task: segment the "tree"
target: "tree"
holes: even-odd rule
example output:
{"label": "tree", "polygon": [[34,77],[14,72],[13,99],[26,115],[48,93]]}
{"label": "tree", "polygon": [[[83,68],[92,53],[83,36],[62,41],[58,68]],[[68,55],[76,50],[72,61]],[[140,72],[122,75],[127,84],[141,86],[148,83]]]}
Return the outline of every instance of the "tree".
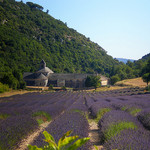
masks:
{"label": "tree", "polygon": [[31,2],[27,2],[26,4],[32,9],[44,10],[42,9],[45,9],[41,6],[37,4],[35,4]]}
{"label": "tree", "polygon": [[46,12],[48,15],[49,11],[48,8]]}
{"label": "tree", "polygon": [[120,80],[119,76],[117,74],[111,77],[111,84],[113,85],[118,81]]}
{"label": "tree", "polygon": [[147,86],[150,81],[150,73],[147,73],[142,76],[143,81],[147,83]]}
{"label": "tree", "polygon": [[18,80],[14,77],[12,73],[11,72],[9,73],[5,73],[3,77],[1,78],[1,82],[4,84],[8,84],[10,88],[17,89],[19,85],[19,84]]}
{"label": "tree", "polygon": [[101,86],[100,77],[101,76],[87,76],[87,78],[85,82],[85,86],[88,87],[94,87],[96,90],[96,88]]}
{"label": "tree", "polygon": [[150,73],[150,58],[147,63],[143,68],[141,72],[141,74]]}

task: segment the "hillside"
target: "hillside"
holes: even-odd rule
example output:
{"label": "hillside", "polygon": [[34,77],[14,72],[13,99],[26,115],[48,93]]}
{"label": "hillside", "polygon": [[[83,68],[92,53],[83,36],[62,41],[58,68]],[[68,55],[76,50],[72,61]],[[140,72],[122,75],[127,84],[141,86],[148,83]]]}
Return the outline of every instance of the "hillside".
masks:
{"label": "hillside", "polygon": [[148,61],[150,58],[150,53],[142,57],[143,62],[144,61]]}
{"label": "hillside", "polygon": [[76,31],[74,29],[68,28],[66,24],[59,20],[57,20],[45,12],[42,11],[43,7],[29,2],[26,5],[22,2],[16,2],[13,0],[6,0],[0,3],[0,53],[0,72],[6,72],[11,71],[14,69],[18,69],[24,72],[33,72],[39,68],[39,62],[43,59],[47,62],[47,66],[57,73],[61,72],[80,73],[86,72],[87,73],[95,73],[93,72],[109,75],[113,66],[119,64],[119,62],[113,59],[111,56],[107,55],[107,52],[100,46]]}

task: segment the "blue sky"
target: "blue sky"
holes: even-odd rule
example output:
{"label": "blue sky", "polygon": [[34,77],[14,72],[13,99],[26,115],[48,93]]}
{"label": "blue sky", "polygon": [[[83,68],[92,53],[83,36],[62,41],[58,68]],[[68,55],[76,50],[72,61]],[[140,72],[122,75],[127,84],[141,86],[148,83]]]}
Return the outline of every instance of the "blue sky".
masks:
{"label": "blue sky", "polygon": [[[73,28],[85,36],[90,38],[93,42],[97,43],[105,49],[109,55],[119,58],[138,59],[147,54],[150,53],[150,0],[87,0],[29,0],[29,1],[39,4],[44,7],[44,11],[49,10],[49,14],[55,18],[67,23],[68,27]],[[24,4],[28,0],[23,0]]]}

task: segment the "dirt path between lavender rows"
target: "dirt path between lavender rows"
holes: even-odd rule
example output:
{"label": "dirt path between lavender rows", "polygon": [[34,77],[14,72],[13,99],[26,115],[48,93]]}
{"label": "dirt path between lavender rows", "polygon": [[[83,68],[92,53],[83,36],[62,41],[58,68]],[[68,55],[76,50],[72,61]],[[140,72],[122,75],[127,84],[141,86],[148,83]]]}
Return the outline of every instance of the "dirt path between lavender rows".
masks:
{"label": "dirt path between lavender rows", "polygon": [[32,134],[28,136],[24,139],[22,140],[20,144],[16,150],[26,150],[27,149],[27,145],[32,143],[40,134],[41,133],[45,130],[46,126],[47,128],[48,126],[51,122],[46,122],[42,124],[39,128],[40,129],[38,129],[32,133]]}
{"label": "dirt path between lavender rows", "polygon": [[[46,122],[41,125],[40,125],[39,129],[38,129],[31,134],[21,141],[17,149],[14,150],[27,150],[27,145],[31,144],[40,134],[41,133],[49,126],[52,121],[48,122]],[[65,111],[62,111],[64,112],[60,112],[62,113],[57,117],[54,119],[57,119],[60,115],[64,114]]]}
{"label": "dirt path between lavender rows", "polygon": [[[98,147],[98,150],[102,150],[103,146],[100,144],[99,129],[96,122],[95,121],[91,121],[91,119],[89,123],[90,131],[89,133],[90,141],[92,144],[93,145],[95,145]],[[92,145],[91,150],[96,150],[94,147],[94,146],[93,147]]]}
{"label": "dirt path between lavender rows", "polygon": [[[22,140],[20,144],[16,150],[27,150],[27,145],[32,143],[40,134],[41,133],[49,126],[51,122],[47,122],[43,123],[40,127],[40,128],[35,131],[30,135],[26,137],[26,138]],[[90,126],[90,130],[89,134],[90,140],[92,144],[93,145],[95,145],[97,146],[99,150],[100,150],[104,147],[101,145],[100,146],[100,141],[98,129],[97,123],[93,122],[95,121],[90,121],[89,126]],[[91,150],[95,150],[94,146],[93,146],[91,148]],[[62,115],[64,112],[61,113],[61,114]]]}

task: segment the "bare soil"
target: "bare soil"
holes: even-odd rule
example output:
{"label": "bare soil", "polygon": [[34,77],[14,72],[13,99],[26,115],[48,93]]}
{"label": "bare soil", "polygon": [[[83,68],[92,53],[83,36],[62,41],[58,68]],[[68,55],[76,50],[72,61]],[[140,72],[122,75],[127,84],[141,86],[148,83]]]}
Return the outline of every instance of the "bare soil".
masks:
{"label": "bare soil", "polygon": [[37,137],[41,134],[39,133],[41,133],[45,130],[46,126],[47,128],[48,126],[51,122],[46,122],[42,124],[39,128],[40,129],[38,129],[24,139],[22,140],[20,144],[16,150],[26,150],[27,149],[27,145],[31,144],[36,138]]}
{"label": "bare soil", "polygon": [[[100,150],[104,147],[100,144],[99,129],[96,122],[94,121],[90,121],[89,123],[90,129],[89,135],[90,139],[90,143],[91,141],[92,145],[95,145],[97,146],[99,150]],[[94,146],[92,146],[91,149],[91,150],[95,150]]]}

